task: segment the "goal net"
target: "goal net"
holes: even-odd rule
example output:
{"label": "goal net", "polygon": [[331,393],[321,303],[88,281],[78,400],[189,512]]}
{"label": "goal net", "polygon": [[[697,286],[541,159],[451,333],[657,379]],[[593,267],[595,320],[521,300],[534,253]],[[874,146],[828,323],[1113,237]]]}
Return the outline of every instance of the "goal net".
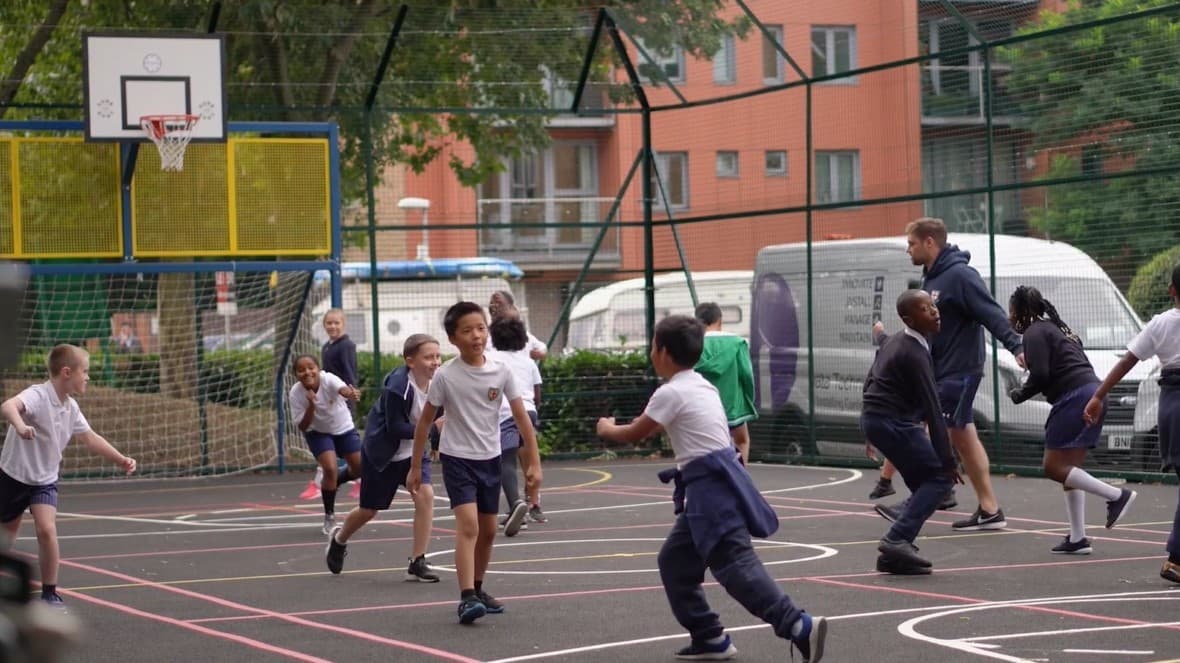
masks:
{"label": "goal net", "polygon": [[[292,380],[290,365],[297,354],[319,352],[312,335],[314,298],[327,296],[326,280],[318,286],[311,270],[285,270],[280,262],[271,270],[227,272],[201,271],[200,263],[193,263],[192,271],[87,273],[85,265],[75,265],[71,273],[33,273],[19,314],[26,338],[20,363],[4,371],[0,383],[5,399],[46,378],[45,356],[56,343],[73,343],[90,351],[90,384],[78,401],[92,428],[139,463],[138,476],[189,476],[231,473],[309,460],[284,409],[284,395]],[[116,477],[119,470],[76,443],[66,449],[61,475],[66,479]]]}

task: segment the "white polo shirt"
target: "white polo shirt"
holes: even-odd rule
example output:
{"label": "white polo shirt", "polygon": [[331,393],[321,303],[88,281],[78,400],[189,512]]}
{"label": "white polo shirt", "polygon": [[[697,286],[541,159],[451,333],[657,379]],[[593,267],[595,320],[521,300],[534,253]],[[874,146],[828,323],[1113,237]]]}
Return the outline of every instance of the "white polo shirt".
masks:
{"label": "white polo shirt", "polygon": [[510,369],[494,357],[485,355],[484,365],[479,367],[470,366],[458,356],[443,364],[432,379],[428,393],[428,401],[436,407],[444,407],[446,420],[440,439],[440,453],[470,460],[489,460],[500,455],[499,413],[502,398],[511,400],[522,396]]}
{"label": "white polo shirt", "polygon": [[1143,330],[1128,343],[1127,348],[1138,359],[1145,360],[1157,355],[1163,369],[1180,369],[1180,309],[1173,308],[1156,315],[1146,324]]}
{"label": "white polo shirt", "polygon": [[692,369],[685,369],[677,373],[654,392],[643,413],[662,426],[669,437],[677,463],[680,467],[690,461],[718,450],[732,447],[726,415],[717,389],[702,376]]}
{"label": "white polo shirt", "polygon": [[[338,376],[323,370],[319,374],[319,385],[315,397],[315,412],[308,430],[331,435],[339,435],[351,431],[355,427],[347,401],[338,391],[347,386]],[[288,398],[293,422],[297,425],[302,419],[307,409],[307,389],[297,381],[290,388]]]}
{"label": "white polo shirt", "polygon": [[[505,364],[512,373],[524,405],[526,411],[536,412],[537,408],[535,400],[534,386],[542,384],[542,378],[536,362],[532,359],[527,348],[515,351],[508,351],[492,350],[488,355]],[[499,418],[502,422],[512,417],[509,399],[502,399]]]}
{"label": "white polo shirt", "polygon": [[57,481],[64,450],[73,436],[87,432],[91,430],[76,401],[68,396],[62,401],[49,381],[26,388],[17,396],[24,405],[23,421],[34,429],[35,435],[31,441],[20,437],[13,426],[9,426],[3,449],[0,453],[0,469],[15,480],[28,485],[48,485]]}

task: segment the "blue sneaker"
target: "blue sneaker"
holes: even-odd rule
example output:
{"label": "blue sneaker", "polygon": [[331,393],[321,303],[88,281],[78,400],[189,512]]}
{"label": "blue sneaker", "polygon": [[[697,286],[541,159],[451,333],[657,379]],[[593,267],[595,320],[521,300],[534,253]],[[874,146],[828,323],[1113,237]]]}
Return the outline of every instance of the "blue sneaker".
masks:
{"label": "blue sneaker", "polygon": [[812,617],[804,612],[801,617],[802,629],[798,636],[792,636],[791,641],[792,645],[799,650],[802,657],[802,663],[817,663],[822,659],[827,628],[826,617]]}
{"label": "blue sneaker", "polygon": [[738,650],[734,646],[730,637],[727,633],[721,642],[716,644],[710,644],[704,641],[693,640],[690,645],[679,650],[675,654],[675,658],[683,660],[729,660],[736,656]]}
{"label": "blue sneaker", "polygon": [[502,614],[505,610],[504,605],[485,591],[479,590],[476,595],[477,599],[484,604],[487,615],[488,614]]}
{"label": "blue sneaker", "polygon": [[471,624],[477,619],[484,616],[487,612],[485,605],[474,595],[464,599],[459,603],[457,611],[460,624]]}
{"label": "blue sneaker", "polygon": [[47,606],[56,610],[65,611],[66,607],[64,601],[60,595],[55,592],[48,594],[42,594],[41,599]]}

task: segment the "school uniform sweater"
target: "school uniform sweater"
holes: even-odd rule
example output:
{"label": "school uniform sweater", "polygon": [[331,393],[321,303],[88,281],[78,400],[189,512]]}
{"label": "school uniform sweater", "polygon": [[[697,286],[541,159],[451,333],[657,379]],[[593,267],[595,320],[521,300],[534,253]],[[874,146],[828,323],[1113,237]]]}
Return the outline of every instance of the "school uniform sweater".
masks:
{"label": "school uniform sweater", "polygon": [[[371,408],[367,416],[363,446],[364,455],[372,465],[381,471],[388,466],[400,447],[402,440],[412,440],[417,421],[412,420],[411,412],[414,401],[414,388],[408,367],[402,366],[388,373],[383,383],[381,394]],[[437,429],[432,427],[431,432],[432,447],[437,449]],[[442,415],[441,407],[436,414],[436,418]]]}
{"label": "school uniform sweater", "polygon": [[927,422],[932,446],[945,468],[951,468],[955,465],[936,387],[934,367],[931,355],[918,339],[907,333],[898,333],[889,337],[879,351],[867,377],[863,391],[863,413],[898,420],[916,423]]}
{"label": "school uniform sweater", "polygon": [[777,515],[758,491],[734,448],[724,448],[694,459],[680,468],[664,470],[658,476],[662,483],[675,482],[673,498],[675,514],[684,513],[698,554],[707,561],[714,547],[733,531],[744,527],[754,537],[767,538],[776,532],[779,524]]}
{"label": "school uniform sweater", "polygon": [[1100,382],[1080,343],[1067,338],[1057,325],[1047,320],[1037,320],[1030,324],[1023,336],[1025,355],[1029,376],[1022,386],[1011,391],[1010,396],[1015,403],[1020,403],[1040,393],[1044,393],[1046,400],[1052,404],[1064,395],[1087,384]]}
{"label": "school uniform sweater", "polygon": [[356,345],[346,334],[333,341],[329,341],[322,346],[321,357],[322,369],[336,375],[348,385],[356,386],[358,382],[356,359]]}
{"label": "school uniform sweater", "polygon": [[735,427],[757,418],[757,411],[753,400],[754,382],[748,341],[740,336],[725,332],[710,332],[705,335],[703,350],[695,369],[717,388],[725,410],[728,426]]}

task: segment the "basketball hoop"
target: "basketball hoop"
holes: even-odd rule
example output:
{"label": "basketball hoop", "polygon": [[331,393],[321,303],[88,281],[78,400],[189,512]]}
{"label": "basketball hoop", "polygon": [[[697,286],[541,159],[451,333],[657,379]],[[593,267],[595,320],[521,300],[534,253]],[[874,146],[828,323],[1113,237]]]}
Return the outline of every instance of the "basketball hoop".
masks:
{"label": "basketball hoop", "polygon": [[175,172],[183,170],[183,161],[186,148],[190,141],[193,129],[201,118],[197,115],[182,114],[178,115],[145,115],[140,118],[141,126],[144,132],[155,144],[159,150],[162,170]]}

